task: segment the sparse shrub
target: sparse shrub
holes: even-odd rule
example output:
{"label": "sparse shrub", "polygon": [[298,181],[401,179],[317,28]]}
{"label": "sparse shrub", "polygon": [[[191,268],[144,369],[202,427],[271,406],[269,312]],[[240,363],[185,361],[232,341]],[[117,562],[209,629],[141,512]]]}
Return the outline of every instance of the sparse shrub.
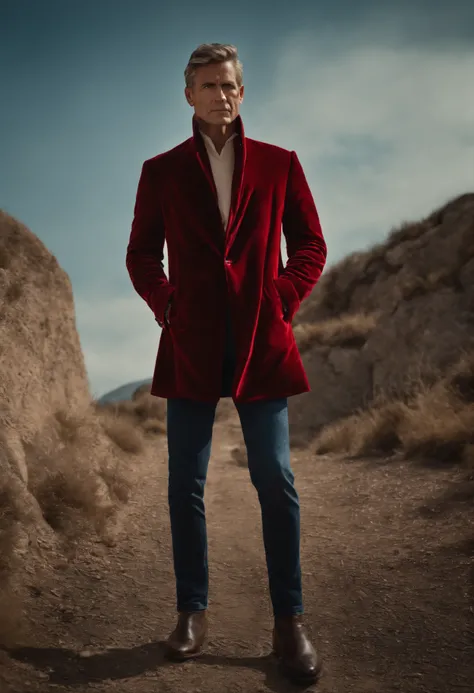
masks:
{"label": "sparse shrub", "polygon": [[400,426],[410,413],[407,406],[401,402],[393,401],[380,405],[376,405],[368,410],[359,412],[341,421],[330,425],[323,430],[316,440],[316,453],[321,454],[332,452],[346,452],[355,457],[377,454],[383,454],[392,453],[400,447],[401,443],[399,432]]}
{"label": "sparse shrub", "polygon": [[391,402],[378,409],[372,409],[367,412],[367,416],[363,418],[362,426],[357,426],[353,447],[353,454],[357,456],[394,453],[399,447],[401,442],[399,432],[401,424],[407,418],[409,411],[408,407],[400,402]]}
{"label": "sparse shrub", "polygon": [[95,518],[97,514],[97,499],[99,488],[97,476],[89,469],[80,468],[76,465],[68,466],[62,469],[53,469],[46,474],[39,485],[35,490],[35,496],[41,508],[44,518],[53,529],[68,534],[75,533],[82,522],[77,523],[79,510],[87,519]]}
{"label": "sparse shrub", "polygon": [[305,323],[295,326],[294,331],[300,353],[303,353],[317,344],[333,347],[360,348],[367,340],[376,325],[378,313],[367,314],[357,313],[355,314],[346,314],[339,317],[313,323]]}
{"label": "sparse shrub", "polygon": [[474,353],[470,354],[468,352],[450,372],[447,377],[447,382],[449,386],[459,399],[466,402],[474,403]]}
{"label": "sparse shrub", "polygon": [[85,531],[94,530],[102,540],[107,536],[119,503],[127,502],[129,482],[120,455],[111,454],[110,445],[95,411],[91,408],[73,415],[63,410],[57,411],[46,437],[44,432],[29,443],[23,445],[27,464],[30,473],[29,489],[38,502],[44,518],[50,526],[66,540],[77,537]]}
{"label": "sparse shrub", "polygon": [[150,434],[162,434],[166,433],[166,424],[162,420],[154,418],[145,420],[142,424],[142,428],[145,433]]}
{"label": "sparse shrub", "polygon": [[101,425],[108,436],[122,451],[132,454],[138,454],[144,450],[144,441],[142,436],[136,426],[125,418],[111,415],[108,416],[104,414],[101,418]]}
{"label": "sparse shrub", "polygon": [[425,221],[418,222],[403,222],[398,228],[394,229],[390,232],[385,246],[387,250],[397,246],[407,241],[414,240],[422,236],[430,228],[431,224]]}
{"label": "sparse shrub", "polygon": [[146,394],[150,394],[151,389],[151,385],[148,383],[144,383],[135,390],[131,397],[132,401],[136,401],[137,400],[141,397]]}
{"label": "sparse shrub", "polygon": [[428,396],[424,402],[419,402],[417,407],[412,409],[410,417],[400,432],[403,448],[407,457],[441,461],[442,462],[458,462],[462,460],[465,445],[474,442],[474,406],[470,405],[463,408],[450,407],[448,396],[446,400],[446,406],[435,406]]}
{"label": "sparse shrub", "polygon": [[357,423],[361,415],[356,414],[329,424],[322,429],[318,435],[315,442],[315,452],[318,454],[324,454],[340,452],[350,453],[353,448]]}
{"label": "sparse shrub", "polygon": [[133,410],[139,421],[144,422],[149,419],[164,419],[164,406],[161,400],[149,394],[145,393],[133,402]]}
{"label": "sparse shrub", "polygon": [[112,498],[116,499],[122,503],[128,502],[131,489],[129,481],[123,475],[117,463],[112,467],[104,467],[99,472],[100,477],[102,478],[107,487]]}
{"label": "sparse shrub", "polygon": [[109,424],[114,421],[113,427],[121,426],[123,424],[118,422],[124,422],[125,430],[136,429],[149,433],[154,432],[164,432],[166,429],[166,402],[159,398],[152,396],[149,392],[149,386],[143,386],[141,393],[133,399],[103,404],[95,403],[95,408],[101,419]]}
{"label": "sparse shrub", "polygon": [[404,300],[410,300],[416,297],[438,290],[444,286],[454,286],[457,282],[457,277],[458,271],[457,267],[446,267],[439,270],[430,272],[425,276],[414,276],[406,277],[400,284],[398,288],[401,296]]}
{"label": "sparse shrub", "polygon": [[331,452],[344,452],[357,457],[375,454],[385,454],[401,450],[407,458],[412,458],[449,463],[460,462],[472,453],[466,453],[474,443],[474,404],[470,399],[472,395],[472,371],[474,360],[472,354],[467,354],[445,377],[430,385],[420,380],[417,390],[408,400],[377,401],[369,410],[361,410],[347,418],[329,425],[322,430],[315,441],[315,451],[320,454]]}

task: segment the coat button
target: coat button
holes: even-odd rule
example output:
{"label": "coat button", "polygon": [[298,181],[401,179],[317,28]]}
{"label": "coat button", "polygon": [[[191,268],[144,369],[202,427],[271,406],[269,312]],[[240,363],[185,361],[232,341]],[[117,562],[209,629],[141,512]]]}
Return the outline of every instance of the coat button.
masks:
{"label": "coat button", "polygon": [[225,259],[225,264],[228,265],[232,265],[233,263],[233,261],[229,259]]}

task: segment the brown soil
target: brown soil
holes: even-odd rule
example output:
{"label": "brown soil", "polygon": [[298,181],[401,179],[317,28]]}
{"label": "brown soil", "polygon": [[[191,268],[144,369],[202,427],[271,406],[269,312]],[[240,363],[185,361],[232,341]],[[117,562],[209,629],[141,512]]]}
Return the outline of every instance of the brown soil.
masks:
{"label": "brown soil", "polygon": [[[0,653],[0,690],[4,693],[28,693],[62,691],[122,693],[183,692],[205,693],[274,691],[280,693],[297,689],[282,678],[270,653],[272,623],[257,498],[241,456],[232,452],[244,443],[236,414],[228,421],[217,419],[206,495],[210,559],[210,641],[203,657],[183,665],[165,662],[162,643],[175,621],[175,598],[167,507],[166,437],[156,436],[155,456],[144,454],[140,483],[128,505],[121,538],[111,547],[92,540],[81,544],[74,558],[48,581],[31,578],[31,597],[27,612],[28,622],[35,625],[27,646]],[[302,506],[302,551],[307,625],[325,663],[322,678],[311,690],[332,693],[444,693],[474,690],[474,529],[472,509],[474,483],[456,469],[423,467],[397,459],[348,460],[295,448],[292,459]]]}

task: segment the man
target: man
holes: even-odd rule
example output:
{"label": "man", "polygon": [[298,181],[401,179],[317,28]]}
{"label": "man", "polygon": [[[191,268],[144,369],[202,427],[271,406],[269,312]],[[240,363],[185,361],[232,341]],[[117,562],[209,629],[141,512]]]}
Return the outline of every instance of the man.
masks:
{"label": "man", "polygon": [[[139,181],[126,263],[134,288],[148,304],[162,329],[151,393],[167,399],[167,430],[169,461],[169,502],[178,614],[177,625],[168,640],[168,655],[181,661],[200,654],[207,635],[208,573],[206,527],[203,497],[210,452],[215,409],[220,397],[232,397],[241,421],[251,479],[259,496],[270,591],[274,615],[273,650],[291,679],[310,683],[316,679],[322,665],[304,629],[300,558],[300,524],[299,503],[290,462],[287,397],[311,390],[290,324],[302,300],[310,294],[325,266],[326,248],[313,198],[295,152],[246,137],[239,109],[243,99],[242,66],[233,45],[203,44],[193,52],[185,72],[185,96],[193,111],[193,136],[170,150],[145,161]],[[287,243],[288,262],[284,268],[281,256],[281,228]],[[163,269],[164,240],[168,248],[169,280]]]}

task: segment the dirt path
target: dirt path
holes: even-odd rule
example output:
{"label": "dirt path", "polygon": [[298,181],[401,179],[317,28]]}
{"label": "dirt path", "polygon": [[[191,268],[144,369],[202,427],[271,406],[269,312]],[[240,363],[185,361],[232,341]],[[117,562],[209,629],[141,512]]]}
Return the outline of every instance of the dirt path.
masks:
{"label": "dirt path", "polygon": [[[257,499],[246,469],[233,458],[232,449],[243,442],[237,417],[230,422],[216,421],[206,496],[210,561],[210,640],[205,656],[185,664],[169,664],[163,658],[162,643],[175,621],[175,601],[167,507],[166,440],[157,441],[155,459],[144,458],[140,484],[130,501],[121,538],[114,548],[95,543],[82,546],[75,560],[48,585],[33,585],[28,617],[39,620],[38,634],[31,646],[11,653],[22,668],[3,693],[23,693],[91,690],[106,693],[185,693],[289,692],[297,689],[280,677],[274,659],[269,656],[272,624]],[[474,531],[471,491],[458,492],[459,471],[427,470],[400,461],[342,461],[295,450],[292,458],[302,505],[302,552],[307,624],[324,659],[325,670],[319,683],[310,689],[324,693],[424,693],[444,693],[474,690]]]}

